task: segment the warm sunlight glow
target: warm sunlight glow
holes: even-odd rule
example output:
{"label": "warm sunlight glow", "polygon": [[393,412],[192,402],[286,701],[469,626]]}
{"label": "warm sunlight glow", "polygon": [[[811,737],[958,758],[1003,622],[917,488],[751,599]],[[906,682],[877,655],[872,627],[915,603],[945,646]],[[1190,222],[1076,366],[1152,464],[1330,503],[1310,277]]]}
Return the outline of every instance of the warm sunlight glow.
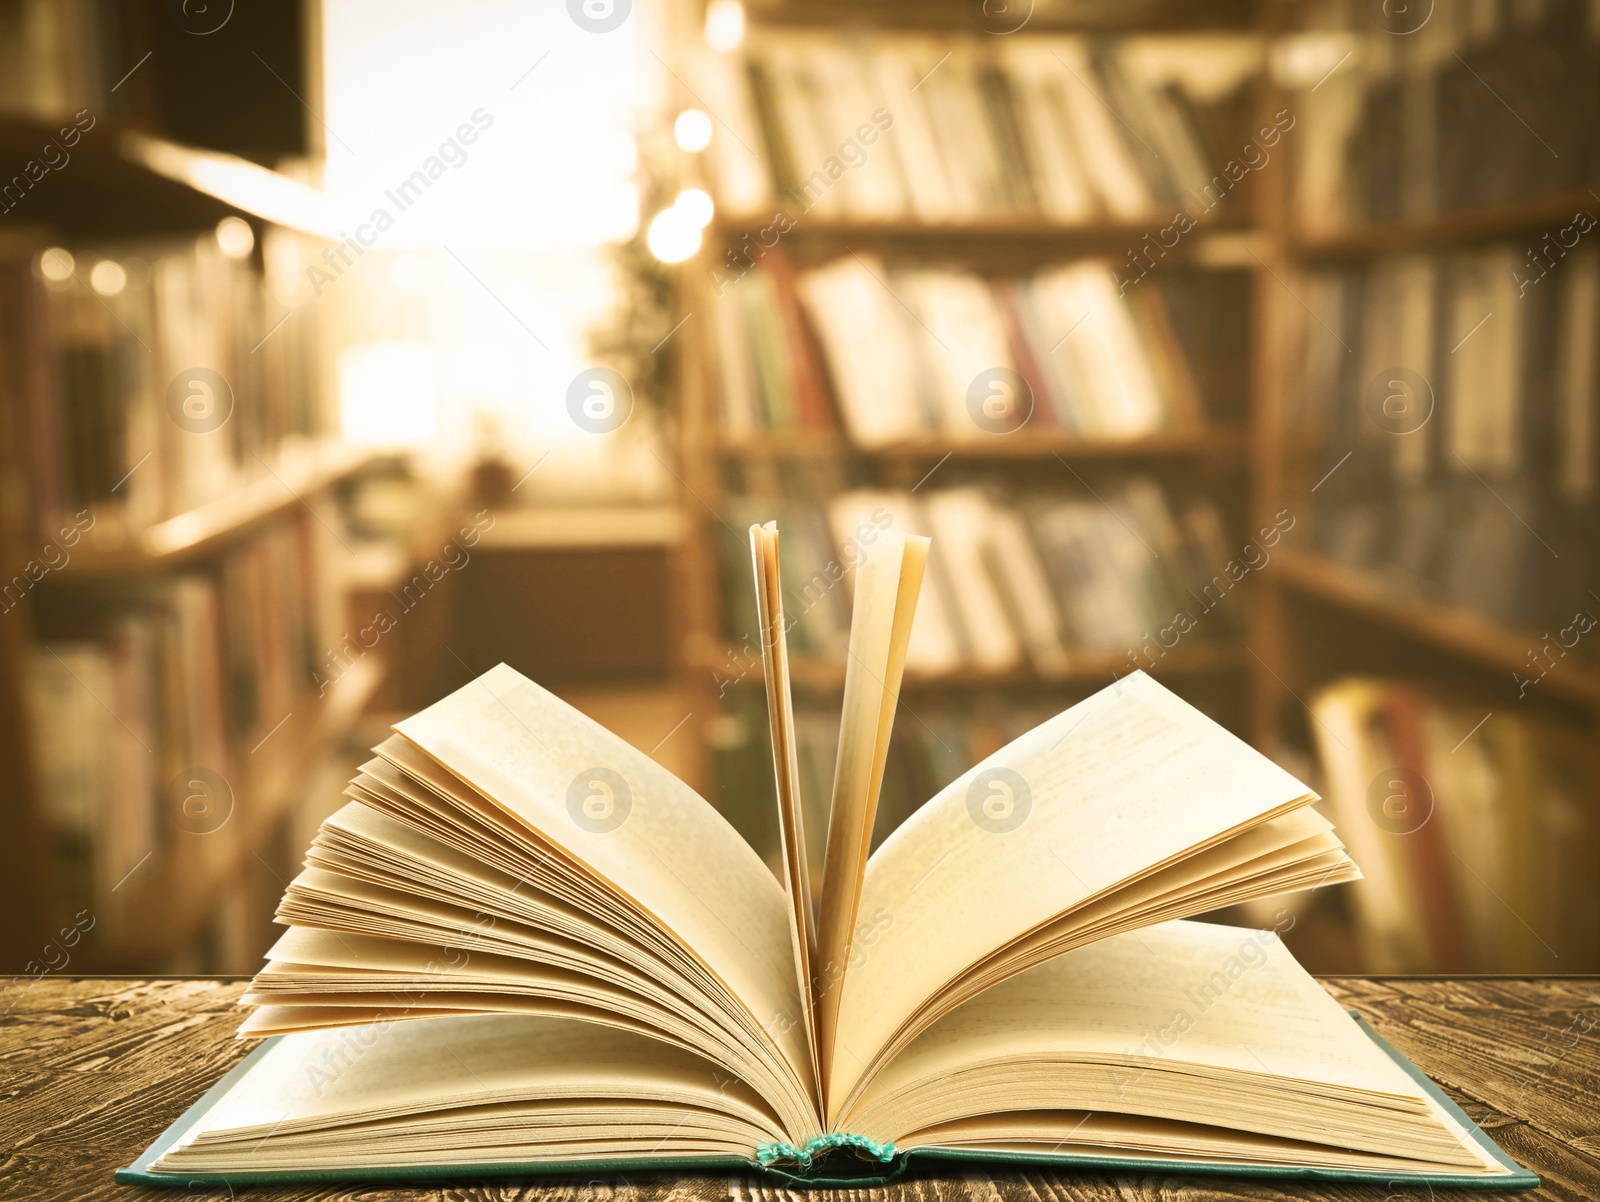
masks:
{"label": "warm sunlight glow", "polygon": [[701,227],[686,213],[676,205],[659,213],[652,221],[648,229],[647,243],[650,250],[661,262],[674,263],[686,260],[698,251],[702,241]]}
{"label": "warm sunlight glow", "polygon": [[696,229],[704,229],[711,221],[714,215],[714,202],[707,192],[698,188],[686,189],[679,194],[674,206],[688,220],[693,223]]}
{"label": "warm sunlight glow", "polygon": [[348,439],[359,446],[427,448],[438,435],[438,421],[433,352],[424,341],[382,341],[348,348],[340,355],[338,365],[342,425]]}
{"label": "warm sunlight glow", "polygon": [[[665,71],[645,47],[659,43],[656,5],[618,3],[601,15],[591,6],[492,0],[452,6],[415,0],[323,0],[325,104],[316,125],[327,152],[324,180],[345,243],[343,256],[325,265],[318,250],[300,266],[317,306],[330,306],[363,345],[340,370],[346,431],[356,441],[406,442],[443,457],[492,452],[528,464],[561,447],[519,497],[575,468],[574,448],[594,441],[569,415],[565,397],[574,377],[592,363],[589,333],[612,313],[618,283],[609,245],[642,234],[635,114],[661,112]],[[699,232],[690,228],[668,241],[690,255]]]}
{"label": "warm sunlight glow", "polygon": [[410,0],[327,0],[324,9],[326,186],[341,230],[353,232],[364,222],[381,250],[473,242],[533,246],[594,244],[633,236],[639,224],[633,113],[650,102],[657,62],[640,48],[649,41],[649,6],[634,4],[617,27],[596,33],[580,26],[564,4],[529,4],[514,0],[482,0],[467,7]]}
{"label": "warm sunlight glow", "polygon": [[248,222],[236,216],[230,216],[222,219],[217,225],[215,234],[218,245],[224,255],[232,259],[243,259],[250,254],[255,244],[254,232]]}
{"label": "warm sunlight glow", "polygon": [[123,291],[127,283],[127,273],[120,264],[111,260],[101,260],[95,264],[90,273],[90,284],[94,291],[104,296],[115,296]]}
{"label": "warm sunlight glow", "polygon": [[690,108],[681,112],[676,119],[674,125],[674,137],[680,148],[687,152],[696,153],[704,150],[709,144],[713,135],[713,126],[710,118],[702,109]]}
{"label": "warm sunlight glow", "polygon": [[730,52],[742,44],[745,28],[745,13],[741,0],[713,0],[706,9],[705,34],[707,44],[714,50],[720,53]]}
{"label": "warm sunlight glow", "polygon": [[44,251],[41,255],[39,264],[41,273],[46,280],[56,284],[72,278],[75,268],[75,260],[71,253],[61,248],[51,248]]}

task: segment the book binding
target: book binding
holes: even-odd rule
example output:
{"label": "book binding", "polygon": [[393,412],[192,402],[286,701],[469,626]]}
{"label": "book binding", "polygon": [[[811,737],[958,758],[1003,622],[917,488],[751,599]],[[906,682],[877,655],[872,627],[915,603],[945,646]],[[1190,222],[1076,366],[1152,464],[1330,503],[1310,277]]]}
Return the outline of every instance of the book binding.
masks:
{"label": "book binding", "polygon": [[803,1169],[807,1169],[822,1155],[832,1150],[850,1148],[870,1159],[883,1163],[893,1163],[896,1154],[895,1143],[880,1144],[865,1136],[841,1132],[829,1132],[814,1137],[801,1148],[786,1142],[775,1142],[759,1145],[756,1155],[758,1163],[766,1168],[780,1161],[794,1161]]}

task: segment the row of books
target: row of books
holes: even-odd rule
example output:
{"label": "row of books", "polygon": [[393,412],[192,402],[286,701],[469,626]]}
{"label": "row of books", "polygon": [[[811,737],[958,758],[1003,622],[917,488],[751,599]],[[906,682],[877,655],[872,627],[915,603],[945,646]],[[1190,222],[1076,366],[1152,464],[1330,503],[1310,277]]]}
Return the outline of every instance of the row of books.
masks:
{"label": "row of books", "polygon": [[1232,199],[1236,182],[1223,168],[1248,138],[1240,115],[1259,56],[1244,42],[1217,36],[1177,48],[1169,41],[1029,36],[989,39],[888,36],[857,42],[792,34],[750,44],[743,57],[709,57],[701,73],[708,106],[726,122],[729,135],[714,142],[721,204],[739,213],[764,212],[776,204],[803,221],[806,213],[842,218],[958,223],[996,217],[1026,217],[1076,225],[1101,220],[1131,223],[1186,210],[1195,221]]}
{"label": "row of books", "polygon": [[153,582],[126,596],[96,599],[87,606],[57,599],[27,655],[25,690],[43,820],[53,842],[71,911],[86,906],[115,926],[119,909],[137,890],[115,888],[147,855],[186,835],[214,836],[229,821],[246,772],[267,757],[252,754],[309,695],[327,621],[322,576],[316,569],[312,532],[293,525],[268,531],[222,559],[213,572],[192,572]]}
{"label": "row of books", "polygon": [[720,401],[723,429],[735,439],[755,433],[844,428],[855,444],[870,448],[923,437],[971,440],[1023,430],[1063,431],[1088,438],[1119,439],[1200,427],[1206,406],[1185,337],[1194,303],[1183,291],[1153,282],[1122,290],[1109,263],[1080,261],[1015,278],[989,279],[968,271],[934,268],[892,268],[872,256],[852,254],[797,273],[775,253],[714,301],[721,380]]}
{"label": "row of books", "polygon": [[1345,678],[1312,697],[1313,726],[1324,774],[1326,806],[1365,877],[1348,887],[1366,971],[1413,973],[1585,973],[1600,969],[1600,915],[1592,896],[1593,868],[1600,846],[1592,802],[1592,753],[1589,737],[1530,715],[1442,700],[1401,682]]}
{"label": "row of books", "polygon": [[259,263],[233,240],[227,252],[214,234],[107,245],[56,247],[0,265],[0,312],[19,327],[18,348],[32,360],[13,377],[25,397],[19,409],[32,470],[30,494],[42,527],[53,527],[61,515],[89,510],[104,527],[135,529],[196,507],[264,474],[290,445],[304,445],[336,428],[319,375],[314,323],[295,314],[278,300],[297,273],[302,247],[296,235],[273,229],[266,234]]}
{"label": "row of books", "polygon": [[1596,430],[1600,417],[1600,367],[1594,349],[1600,334],[1600,246],[1582,244],[1564,256],[1534,267],[1520,247],[1507,245],[1437,256],[1407,255],[1344,270],[1311,274],[1293,285],[1305,304],[1288,362],[1301,364],[1303,373],[1289,406],[1290,426],[1314,448],[1316,542],[1330,558],[1389,579],[1407,591],[1475,610],[1505,624],[1528,626],[1569,622],[1576,609],[1586,609],[1596,567]]}
{"label": "row of books", "polygon": [[85,109],[101,114],[118,107],[120,98],[112,88],[134,60],[125,61],[121,20],[125,14],[113,0],[0,0],[0,114],[51,120]]}
{"label": "row of books", "polygon": [[1243,576],[1230,552],[1220,515],[1208,500],[1174,505],[1153,480],[1137,477],[1074,498],[1057,494],[1004,502],[973,486],[922,491],[850,490],[817,505],[794,499],[734,498],[726,505],[723,578],[734,657],[724,675],[740,675],[759,662],[759,629],[749,586],[750,552],[742,532],[754,523],[777,519],[783,535],[783,603],[795,654],[843,663],[849,640],[851,569],[864,545],[890,531],[932,535],[933,546],[907,657],[908,672],[932,676],[968,669],[1001,673],[1028,665],[1045,677],[1069,671],[1077,657],[1111,655],[1128,671],[1155,667],[1179,644],[1213,641],[1229,632],[1237,618],[1228,599]]}
{"label": "row of books", "polygon": [[1307,232],[1326,232],[1357,223],[1487,206],[1581,188],[1600,178],[1600,137],[1592,115],[1600,109],[1600,28],[1584,0],[1552,0],[1534,5],[1414,5],[1386,7],[1380,20],[1364,0],[1339,0],[1326,19],[1343,30],[1318,34],[1327,48],[1321,56],[1307,56],[1308,67],[1290,106],[1304,118],[1297,164],[1297,217]]}

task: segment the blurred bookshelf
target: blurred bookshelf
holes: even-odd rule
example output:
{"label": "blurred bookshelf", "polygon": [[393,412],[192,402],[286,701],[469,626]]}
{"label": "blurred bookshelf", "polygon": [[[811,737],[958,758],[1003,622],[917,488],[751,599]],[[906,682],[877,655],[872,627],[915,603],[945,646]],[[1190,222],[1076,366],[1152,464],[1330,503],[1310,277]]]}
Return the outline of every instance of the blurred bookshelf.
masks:
{"label": "blurred bookshelf", "polygon": [[[310,780],[342,749],[384,676],[378,656],[329,674],[323,649],[337,647],[346,618],[340,491],[372,466],[373,456],[340,443],[330,366],[315,323],[300,317],[304,267],[328,232],[311,178],[321,149],[294,89],[311,92],[316,7],[298,3],[273,16],[242,12],[223,30],[189,28],[200,12],[149,2],[123,4],[5,5],[0,94],[0,167],[6,223],[0,247],[0,756],[7,762],[0,966],[23,977],[58,971],[249,971],[270,935],[273,904],[294,864],[284,840]],[[231,116],[205,90],[229,76]]]}
{"label": "blurred bookshelf", "polygon": [[[1011,7],[1018,28],[992,28],[998,9],[774,0],[746,5],[747,29],[737,50],[707,53],[696,25],[675,68],[684,106],[705,106],[716,131],[704,155],[685,158],[684,187],[706,187],[717,205],[685,282],[682,448],[690,600],[685,659],[700,671],[696,711],[713,748],[719,805],[761,850],[776,837],[760,801],[771,791],[748,592],[747,522],[777,517],[783,533],[806,797],[828,794],[848,617],[848,574],[826,571],[844,557],[853,521],[883,503],[897,525],[936,536],[925,604],[956,632],[952,649],[910,663],[876,838],[998,743],[980,732],[1020,729],[1137,667],[1156,676],[1311,782],[1343,829],[1356,825],[1379,882],[1295,898],[1297,956],[1322,971],[1592,971],[1600,965],[1598,906],[1573,888],[1578,862],[1597,853],[1600,678],[1590,635],[1571,646],[1573,613],[1597,613],[1593,272],[1571,238],[1600,214],[1597,33],[1581,4],[1434,11],[1419,31],[1396,27],[1400,12],[1350,3]],[[1437,443],[1393,471],[1395,421],[1364,416],[1368,380],[1424,339]],[[1081,307],[1124,312],[1118,329],[1096,332],[1148,366],[1147,382],[1119,379],[1098,395],[1093,359],[1074,359],[1075,376],[1060,366],[1074,316],[1054,297],[1094,297]],[[1480,299],[1503,316],[1511,270],[1544,262],[1548,292],[1568,291],[1474,347],[1456,309]],[[962,372],[1005,366],[1032,401],[1007,433],[962,420]],[[1371,295],[1312,281],[1430,262],[1429,334],[1411,332],[1418,311],[1403,268]],[[1017,593],[991,547],[1028,545],[1045,592]],[[1490,471],[1510,403],[1526,488]],[[1379,779],[1404,767],[1424,792],[1368,803]],[[1494,89],[1560,124],[1514,122]],[[1194,620],[1170,649],[1160,606]],[[1338,714],[1359,715],[1345,744],[1328,737]],[[1049,611],[1051,630],[1027,629],[1021,610]],[[1570,251],[1574,282],[1555,284],[1553,267]]]}
{"label": "blurred bookshelf", "polygon": [[1600,33],[1582,4],[1372,13],[1328,2],[1280,15],[1273,103],[1302,120],[1288,166],[1264,193],[1261,254],[1276,305],[1263,305],[1263,409],[1256,437],[1258,516],[1290,510],[1303,521],[1268,570],[1251,647],[1257,657],[1254,737],[1262,747],[1292,747],[1319,771],[1318,789],[1368,877],[1342,898],[1357,965],[1370,972],[1594,972],[1600,965],[1600,906],[1581,884],[1600,850],[1600,665],[1587,633],[1600,609],[1600,517],[1595,490],[1600,383],[1592,349],[1600,332],[1600,261],[1589,233],[1600,213],[1600,126],[1595,122]]}
{"label": "blurred bookshelf", "polygon": [[[306,267],[337,234],[321,202],[316,4],[281,8],[26,0],[0,6],[0,745],[12,773],[0,859],[0,965],[18,971],[253,969],[308,818],[298,801],[313,781],[332,800],[353,741],[500,658],[630,724],[767,855],[774,849],[771,769],[745,528],[779,519],[807,820],[820,845],[846,660],[853,555],[888,528],[935,535],[875,840],[970,765],[1051,714],[1134,670],[1146,670],[1314,785],[1369,875],[1365,884],[1293,897],[1295,954],[1317,971],[1573,972],[1600,969],[1600,904],[1579,885],[1600,854],[1600,502],[1600,27],[1579,0],[1456,6],[1060,0],[1029,5],[749,0],[736,48],[709,50],[704,0],[667,5],[674,107],[702,109],[710,144],[670,151],[673,186],[709,192],[699,251],[680,268],[677,323],[639,355],[676,373],[674,504],[495,507],[493,491],[393,502],[408,468],[342,444],[317,325],[301,319]],[[466,525],[484,514],[473,576],[369,656],[349,638]],[[648,137],[640,143],[644,194],[661,184]],[[346,548],[347,518],[385,534]],[[223,30],[190,27],[228,8]]]}
{"label": "blurred bookshelf", "polygon": [[[747,524],[776,516],[784,535],[785,594],[808,802],[827,799],[850,608],[847,574],[828,575],[872,514],[892,512],[891,526],[936,535],[876,838],[998,742],[1134,669],[1144,667],[1242,734],[1249,720],[1251,664],[1239,639],[1248,599],[1228,597],[1173,648],[1151,640],[1186,589],[1206,589],[1198,568],[1243,538],[1252,465],[1251,280],[1256,269],[1253,182],[1223,188],[1173,229],[1196,165],[1254,129],[1260,44],[1248,6],[1143,5],[1138,11],[1039,6],[1021,33],[993,38],[959,5],[751,4],[742,50],[721,57],[686,53],[683,104],[705,103],[719,123],[704,174],[683,181],[709,190],[718,210],[686,286],[681,434],[688,503],[689,659],[717,775],[713,797],[758,849],[770,853],[770,763],[759,699],[762,675],[749,605]],[[1227,42],[1225,70],[1198,101],[1171,65],[1192,37],[1208,48]],[[818,196],[816,177],[837,142],[856,139],[849,166]],[[987,561],[987,528],[1003,526],[1010,572]],[[1131,28],[1161,36],[1161,63],[1121,36]],[[1142,114],[1128,126],[1108,102],[1114,91]],[[1115,171],[1090,167],[1084,145],[1116,156]],[[1126,372],[1090,338],[1129,352]],[[973,392],[973,376],[993,367],[992,389]],[[1064,151],[1046,160],[1037,152],[1055,135]],[[873,356],[899,373],[873,375]]]}
{"label": "blurred bookshelf", "polygon": [[1060,460],[1070,462],[1120,461],[1133,462],[1179,458],[1236,462],[1243,459],[1248,445],[1241,431],[1213,429],[1189,433],[1161,434],[1129,438],[1097,439],[1073,435],[1038,432],[1021,439],[993,435],[958,441],[933,438],[898,441],[870,447],[859,446],[828,431],[789,432],[781,436],[758,434],[720,442],[716,453],[728,459],[840,458],[855,455],[881,462],[933,462],[948,459],[967,461]]}

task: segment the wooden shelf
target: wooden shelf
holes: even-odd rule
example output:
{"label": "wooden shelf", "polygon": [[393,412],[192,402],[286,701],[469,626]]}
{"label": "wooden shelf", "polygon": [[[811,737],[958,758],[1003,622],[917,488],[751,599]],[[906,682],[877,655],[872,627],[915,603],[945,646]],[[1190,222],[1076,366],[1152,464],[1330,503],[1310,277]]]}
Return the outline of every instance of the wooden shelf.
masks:
{"label": "wooden shelf", "polygon": [[1059,431],[1018,432],[1008,435],[987,435],[965,440],[934,438],[904,441],[869,447],[860,446],[831,431],[806,430],[723,442],[717,450],[725,458],[779,459],[792,458],[828,458],[849,455],[885,460],[937,461],[947,457],[964,461],[1015,460],[1117,461],[1168,458],[1208,458],[1234,460],[1244,457],[1247,443],[1242,431],[1218,430],[1158,434],[1129,439],[1089,439]]}
{"label": "wooden shelf", "polygon": [[672,548],[682,540],[684,527],[683,512],[671,505],[546,506],[499,509],[495,513],[496,523],[482,534],[478,547],[485,552],[555,550],[578,550]]}
{"label": "wooden shelf", "polygon": [[1583,209],[1600,218],[1600,181],[1593,185],[1550,196],[1538,197],[1471,211],[1451,212],[1368,224],[1331,234],[1292,235],[1287,248],[1291,255],[1306,258],[1358,257],[1406,250],[1478,242],[1527,231],[1554,233]]}
{"label": "wooden shelf", "polygon": [[[1162,210],[1139,222],[1101,222],[1079,225],[1062,224],[1038,215],[1007,216],[970,221],[930,223],[913,218],[875,219],[799,214],[782,236],[784,240],[868,243],[916,248],[919,252],[935,249],[1025,251],[1038,255],[1109,254],[1121,259],[1130,250],[1137,250],[1173,220],[1171,212]],[[1202,224],[1180,237],[1161,259],[1234,262],[1250,262],[1247,251],[1230,245],[1252,237],[1252,227],[1240,220],[1231,219]],[[713,242],[736,244],[743,235],[772,227],[775,212],[791,208],[780,195],[769,209],[758,213],[718,215],[712,224]]]}
{"label": "wooden shelf", "polygon": [[[1206,4],[1126,0],[1120,3],[1074,1],[1028,7],[1028,19],[1015,33],[1122,32],[1145,30],[1204,32],[1236,32],[1254,29],[1256,5],[1249,0],[1211,0]],[[892,30],[978,34],[999,32],[976,23],[969,4],[885,0],[866,5],[848,0],[759,0],[746,6],[751,24],[759,28],[787,29],[872,27]]]}
{"label": "wooden shelf", "polygon": [[159,572],[213,555],[253,531],[304,504],[304,500],[353,475],[375,459],[374,452],[331,442],[296,453],[286,453],[259,477],[206,504],[150,526],[117,545],[108,538],[97,544],[87,539],[58,575],[64,581],[134,576]]}
{"label": "wooden shelf", "polygon": [[[100,116],[66,153],[70,159],[35,182],[8,214],[10,221],[47,226],[75,236],[106,237],[202,229],[229,215],[244,215],[334,240],[338,235],[325,195],[313,187],[235,156],[183,146]],[[7,116],[0,119],[0,179],[23,175],[23,164],[40,160],[42,151],[71,119],[53,121]]]}
{"label": "wooden shelf", "polygon": [[[1313,555],[1279,552],[1267,572],[1295,591],[1407,635],[1433,647],[1495,671],[1530,675],[1529,652],[1538,650],[1545,636],[1541,633],[1512,630],[1470,611],[1395,593],[1368,576]],[[1600,669],[1571,658],[1559,659],[1538,684],[1539,689],[1571,700],[1593,705],[1600,704]]]}
{"label": "wooden shelf", "polygon": [[117,138],[117,148],[124,161],[231,208],[273,224],[337,242],[341,238],[328,196],[319,189],[237,156],[190,147],[130,129]]}
{"label": "wooden shelf", "polygon": [[[934,675],[906,671],[903,687],[905,691],[928,693],[989,688],[1044,689],[1079,687],[1098,689],[1144,665],[1132,662],[1127,652],[1071,651],[1068,669],[1046,675],[1027,667],[1002,669],[964,668]],[[1244,670],[1247,656],[1238,644],[1198,644],[1174,649],[1146,670],[1154,677],[1166,679],[1202,676]],[[790,680],[796,687],[820,690],[840,690],[844,683],[846,666],[843,660],[791,657]],[[722,663],[703,665],[740,686],[763,686],[765,673],[758,659],[752,662],[736,648],[728,650]],[[741,675],[728,669],[749,662],[749,670]]]}
{"label": "wooden shelf", "polygon": [[252,860],[296,804],[312,770],[355,726],[384,676],[382,661],[372,656],[356,660],[321,696],[309,690],[293,708],[285,721],[251,748],[239,748],[242,769],[234,782],[233,813],[220,829],[207,835],[169,828],[169,843],[127,882],[135,888],[121,929],[130,936],[94,950],[92,958],[97,962],[159,964],[190,945],[221,897],[252,866]]}

